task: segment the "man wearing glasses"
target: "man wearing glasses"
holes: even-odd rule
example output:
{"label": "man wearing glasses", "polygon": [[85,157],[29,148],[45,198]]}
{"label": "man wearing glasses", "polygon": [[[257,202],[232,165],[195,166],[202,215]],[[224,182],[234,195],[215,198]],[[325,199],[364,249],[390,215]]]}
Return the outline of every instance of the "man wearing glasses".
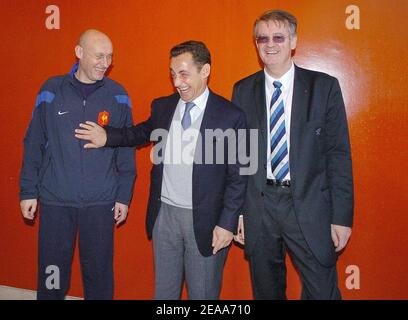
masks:
{"label": "man wearing glasses", "polygon": [[32,118],[24,140],[24,155],[20,181],[20,204],[23,217],[32,221],[36,213],[38,198],[41,204],[38,250],[38,299],[63,299],[69,287],[71,266],[77,229],[78,228],[80,257],[85,299],[113,299],[113,240],[114,224],[120,224],[126,220],[129,202],[131,200],[135,175],[135,164],[134,149],[127,148],[91,150],[83,148],[84,143],[74,138],[74,131],[78,124],[86,119],[91,119],[103,126],[121,127],[133,125],[129,96],[121,85],[104,76],[111,64],[113,50],[111,40],[104,34],[96,30],[87,30],[81,36],[74,52],[79,61],[69,74],[50,78],[43,85],[38,95]]}
{"label": "man wearing glasses", "polygon": [[353,181],[348,127],[342,93],[337,79],[326,74],[300,68],[293,64],[291,55],[297,44],[297,20],[292,14],[279,10],[271,10],[261,15],[254,24],[254,36],[259,56],[264,65],[264,69],[236,83],[233,90],[233,102],[245,111],[249,128],[259,129],[258,172],[249,178],[243,213],[239,222],[239,231],[235,240],[245,245],[245,251],[249,259],[254,298],[259,299],[286,299],[286,250],[289,253],[302,281],[302,299],[340,299],[336,266],[337,254],[345,247],[350,236],[353,219]]}

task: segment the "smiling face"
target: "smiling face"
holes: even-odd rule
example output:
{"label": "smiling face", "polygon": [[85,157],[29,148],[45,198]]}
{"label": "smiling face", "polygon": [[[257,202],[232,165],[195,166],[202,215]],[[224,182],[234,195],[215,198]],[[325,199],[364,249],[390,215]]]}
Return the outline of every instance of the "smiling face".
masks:
{"label": "smiling face", "polygon": [[179,93],[182,100],[186,102],[192,101],[201,95],[205,91],[210,71],[210,64],[205,64],[201,67],[194,62],[192,54],[190,52],[186,52],[171,58],[170,63],[170,70],[173,81],[173,84]]}
{"label": "smiling face", "polygon": [[[297,36],[290,34],[288,25],[280,22],[270,20],[268,21],[260,21],[255,30],[255,38],[259,40],[256,43],[259,55],[265,66],[268,73],[273,77],[278,78],[288,71],[291,66],[291,52],[296,48]],[[273,39],[274,37],[280,42],[275,42]]]}
{"label": "smiling face", "polygon": [[76,55],[79,60],[77,75],[78,80],[84,83],[94,83],[99,80],[102,80],[107,70],[112,62],[112,55],[113,51],[112,44],[108,37],[100,33],[95,33],[87,36],[75,49]]}

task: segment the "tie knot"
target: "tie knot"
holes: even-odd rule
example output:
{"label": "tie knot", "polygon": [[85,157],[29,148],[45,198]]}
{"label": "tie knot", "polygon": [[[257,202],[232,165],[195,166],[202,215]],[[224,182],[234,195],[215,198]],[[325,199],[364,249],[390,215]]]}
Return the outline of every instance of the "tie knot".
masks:
{"label": "tie knot", "polygon": [[186,104],[186,108],[185,112],[190,112],[191,110],[195,105],[195,103],[193,102],[187,102]]}
{"label": "tie knot", "polygon": [[273,84],[275,88],[280,89],[282,85],[282,83],[278,81],[274,81]]}

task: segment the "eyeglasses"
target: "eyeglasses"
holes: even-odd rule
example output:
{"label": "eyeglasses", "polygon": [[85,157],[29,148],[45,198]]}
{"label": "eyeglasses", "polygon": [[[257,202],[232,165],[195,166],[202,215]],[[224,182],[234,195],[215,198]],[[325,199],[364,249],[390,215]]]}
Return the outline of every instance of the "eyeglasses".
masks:
{"label": "eyeglasses", "polygon": [[[255,39],[258,44],[266,44],[270,42],[271,38],[271,37],[267,36],[258,36],[260,37],[256,37]],[[287,37],[288,39],[289,37],[290,36],[279,35],[276,35],[272,36],[272,40],[275,43],[283,43]]]}

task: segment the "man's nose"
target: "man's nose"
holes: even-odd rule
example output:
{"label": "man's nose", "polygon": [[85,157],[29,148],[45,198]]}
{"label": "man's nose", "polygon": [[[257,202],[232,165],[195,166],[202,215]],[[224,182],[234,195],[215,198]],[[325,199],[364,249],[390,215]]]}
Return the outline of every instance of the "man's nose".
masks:
{"label": "man's nose", "polygon": [[175,88],[176,86],[176,88],[180,86],[181,84],[181,82],[178,76],[177,75],[173,77],[173,82]]}
{"label": "man's nose", "polygon": [[108,68],[110,66],[111,62],[109,57],[105,56],[104,55],[102,62],[103,66],[106,68]]}
{"label": "man's nose", "polygon": [[269,37],[268,40],[267,44],[265,44],[269,47],[272,47],[276,45],[276,42],[274,42],[273,37]]}

